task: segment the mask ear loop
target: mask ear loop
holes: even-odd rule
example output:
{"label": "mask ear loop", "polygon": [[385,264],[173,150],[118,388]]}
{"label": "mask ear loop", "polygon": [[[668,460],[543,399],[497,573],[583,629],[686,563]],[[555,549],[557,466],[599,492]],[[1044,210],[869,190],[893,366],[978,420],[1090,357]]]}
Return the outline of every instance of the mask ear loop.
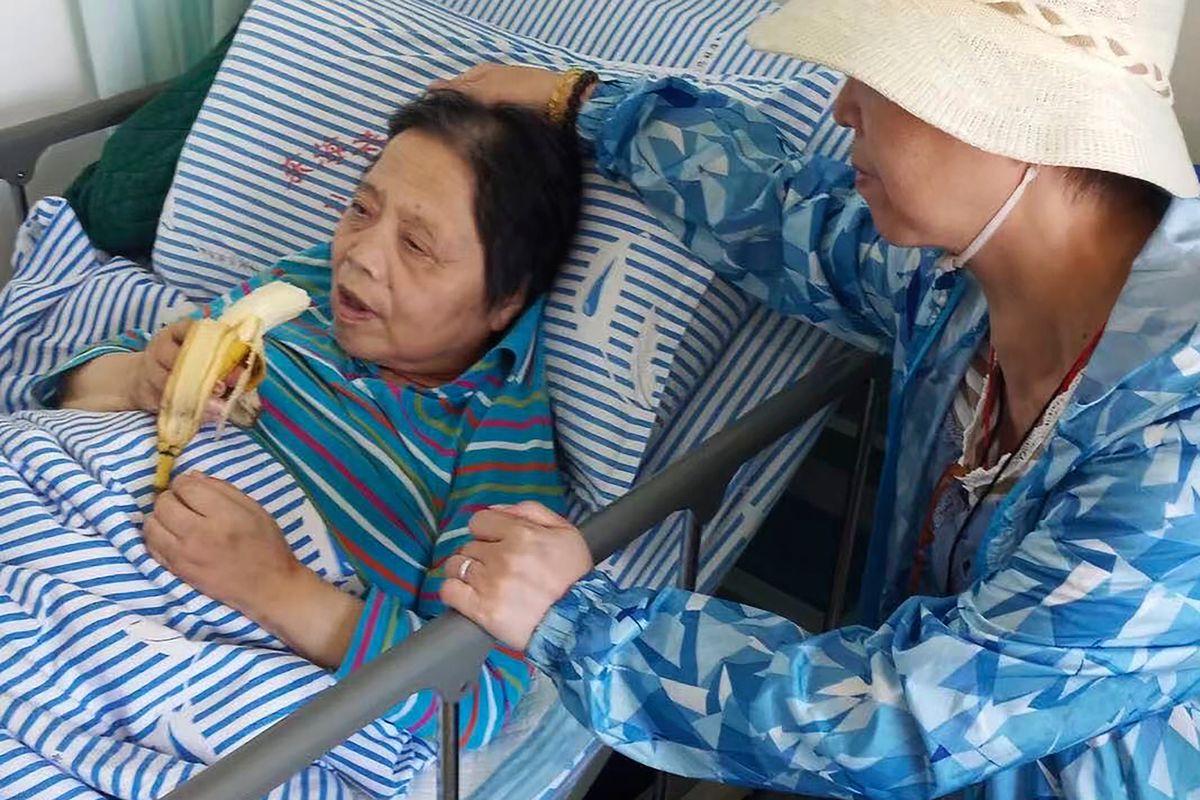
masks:
{"label": "mask ear loop", "polygon": [[959,269],[963,267],[987,244],[1010,215],[1024,194],[1028,187],[1038,175],[1037,166],[1029,165],[1026,170],[1021,181],[1004,204],[967,248],[951,260],[954,269]]}

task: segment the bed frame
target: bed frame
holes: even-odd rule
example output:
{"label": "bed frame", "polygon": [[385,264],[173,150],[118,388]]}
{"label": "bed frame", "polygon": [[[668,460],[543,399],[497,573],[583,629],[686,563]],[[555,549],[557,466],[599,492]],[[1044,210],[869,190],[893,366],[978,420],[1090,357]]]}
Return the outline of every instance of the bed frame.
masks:
{"label": "bed frame", "polygon": [[[866,403],[856,431],[856,454],[844,511],[832,589],[824,619],[825,629],[835,628],[841,619],[856,540],[883,374],[879,360],[840,342],[834,345],[807,377],[765,402],[583,523],[582,530],[597,563],[675,513],[688,513],[691,520],[681,544],[680,587],[695,589],[701,531],[717,512],[729,483],[741,466],[826,407],[865,387]],[[488,634],[452,610],[424,626],[402,645],[380,656],[167,795],[165,800],[252,800],[259,798],[411,694],[432,688],[442,697],[440,720],[439,796],[444,800],[459,798],[458,702],[470,689],[493,642]],[[26,189],[41,155],[52,145],[119,124],[161,89],[158,84],[0,130],[0,178],[9,184],[20,223],[30,210]],[[581,767],[572,797],[582,797],[610,753],[604,750]],[[668,793],[667,776],[659,774],[651,796],[664,800]]]}

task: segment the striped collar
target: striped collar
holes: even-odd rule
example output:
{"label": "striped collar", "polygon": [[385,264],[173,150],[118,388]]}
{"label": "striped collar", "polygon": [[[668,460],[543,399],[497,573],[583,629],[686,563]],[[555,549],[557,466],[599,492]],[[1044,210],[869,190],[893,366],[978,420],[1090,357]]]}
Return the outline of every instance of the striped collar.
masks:
{"label": "striped collar", "polygon": [[545,300],[545,295],[535,298],[514,322],[499,342],[492,348],[492,352],[499,351],[504,354],[508,367],[506,374],[507,380],[523,383],[527,381],[535,351]]}

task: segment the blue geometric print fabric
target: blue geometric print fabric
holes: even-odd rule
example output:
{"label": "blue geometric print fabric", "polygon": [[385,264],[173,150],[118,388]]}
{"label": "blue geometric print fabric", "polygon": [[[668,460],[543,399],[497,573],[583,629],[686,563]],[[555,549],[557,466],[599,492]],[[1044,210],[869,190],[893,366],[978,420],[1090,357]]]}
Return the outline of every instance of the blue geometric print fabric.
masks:
{"label": "blue geometric print fabric", "polygon": [[629,180],[664,222],[723,276],[775,308],[893,356],[890,438],[862,604],[868,623],[813,636],[772,614],[681,591],[621,590],[599,572],[582,581],[554,608],[531,643],[534,660],[554,678],[569,709],[611,745],[668,771],[821,795],[927,799],[962,789],[985,798],[1200,798],[1200,514],[1200,200],[1177,200],[1141,253],[1087,368],[1043,455],[999,505],[980,547],[970,588],[956,597],[905,597],[920,518],[945,460],[933,451],[938,425],[988,327],[983,296],[968,274],[941,270],[937,253],[893,249],[880,240],[847,166],[797,154],[763,116],[721,95],[670,81],[604,87],[579,120],[604,172]]}

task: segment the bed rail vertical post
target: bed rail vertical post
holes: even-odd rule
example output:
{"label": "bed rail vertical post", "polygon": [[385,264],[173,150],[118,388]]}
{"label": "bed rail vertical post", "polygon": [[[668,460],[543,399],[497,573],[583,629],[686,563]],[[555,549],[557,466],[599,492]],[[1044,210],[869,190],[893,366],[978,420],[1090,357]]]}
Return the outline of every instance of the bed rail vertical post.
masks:
{"label": "bed rail vertical post", "polygon": [[[681,554],[678,587],[687,591],[695,591],[698,581],[698,570],[701,540],[704,525],[704,521],[698,511],[692,510],[687,515],[681,537]],[[652,800],[664,800],[668,799],[670,777],[667,773],[659,771],[655,775],[652,796]]]}
{"label": "bed rail vertical post", "polygon": [[698,565],[703,524],[694,511],[688,514],[687,523],[683,532],[681,542],[681,558],[679,584],[679,588],[689,591],[695,591],[698,579]]}
{"label": "bed rail vertical post", "polygon": [[23,223],[29,212],[29,204],[28,197],[24,183],[10,183],[9,188],[12,199],[15,214],[17,218],[16,223],[18,227]]}
{"label": "bed rail vertical post", "polygon": [[440,702],[440,737],[438,794],[439,800],[459,800],[459,722],[458,703],[449,700],[443,696]]}
{"label": "bed rail vertical post", "polygon": [[839,626],[845,605],[850,569],[853,558],[864,492],[870,464],[871,446],[879,399],[878,379],[872,377],[867,384],[864,408],[859,422],[856,455],[844,512],[838,552],[830,595],[823,621],[823,630],[831,630]]}

